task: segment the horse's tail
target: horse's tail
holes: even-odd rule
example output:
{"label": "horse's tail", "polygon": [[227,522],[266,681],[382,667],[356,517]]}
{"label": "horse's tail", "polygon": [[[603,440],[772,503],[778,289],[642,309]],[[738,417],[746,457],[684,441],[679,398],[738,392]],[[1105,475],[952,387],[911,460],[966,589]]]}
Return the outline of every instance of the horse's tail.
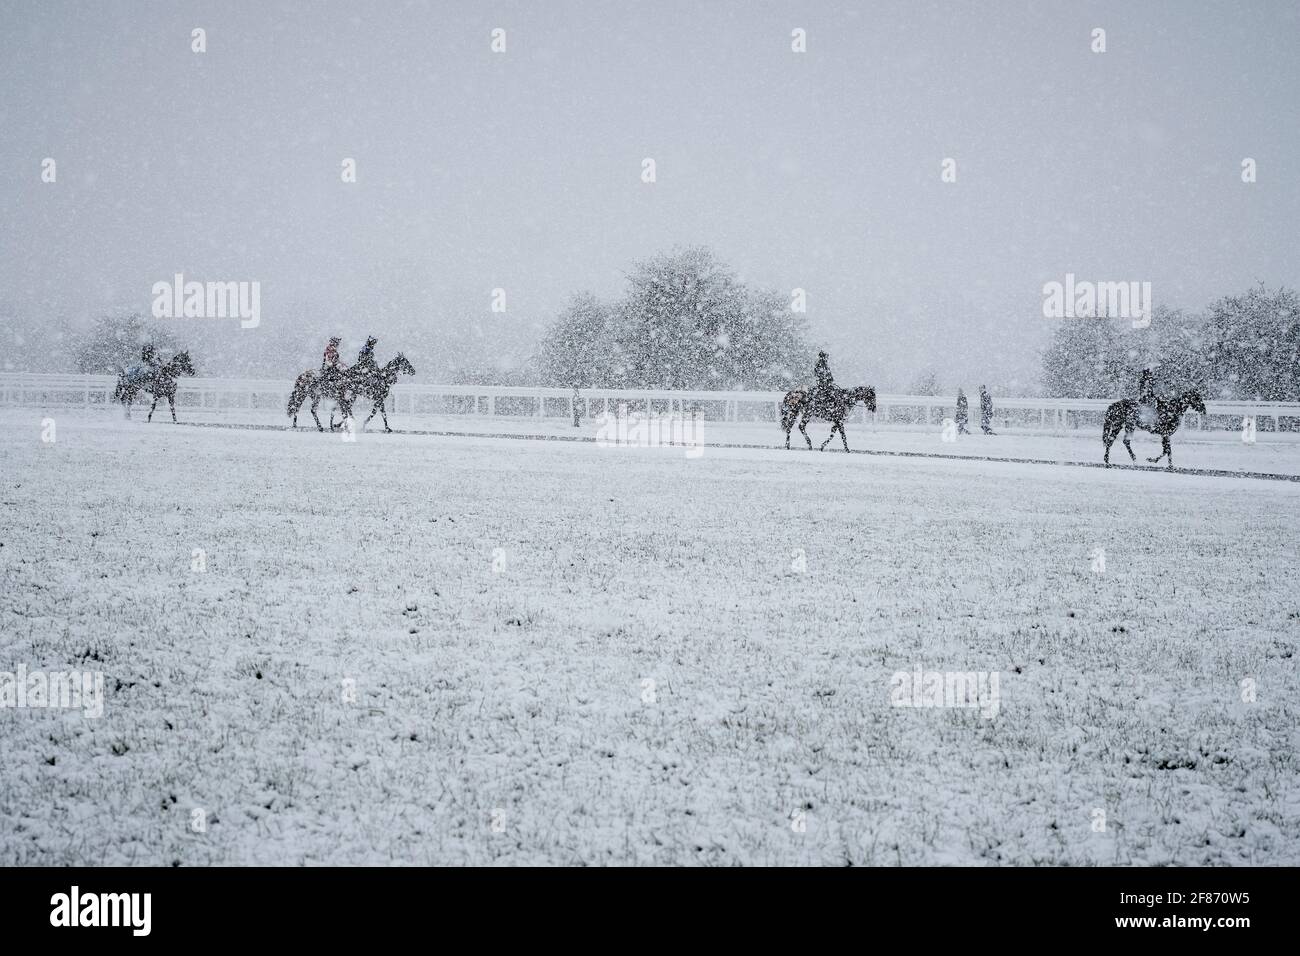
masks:
{"label": "horse's tail", "polygon": [[312,379],[312,374],[309,370],[297,376],[288,401],[286,412],[288,417],[294,417],[300,409],[305,400],[308,388]]}
{"label": "horse's tail", "polygon": [[1106,450],[1112,445],[1119,433],[1123,429],[1126,418],[1125,402],[1121,400],[1110,405],[1107,409],[1104,419],[1102,440]]}
{"label": "horse's tail", "polygon": [[783,431],[787,433],[791,430],[801,410],[808,399],[808,392],[796,390],[787,393],[781,404],[781,426]]}

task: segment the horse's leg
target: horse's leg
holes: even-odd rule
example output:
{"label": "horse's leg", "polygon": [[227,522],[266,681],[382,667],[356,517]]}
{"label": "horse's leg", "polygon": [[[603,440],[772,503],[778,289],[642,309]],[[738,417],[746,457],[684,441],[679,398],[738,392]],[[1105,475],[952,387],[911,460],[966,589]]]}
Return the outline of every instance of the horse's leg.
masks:
{"label": "horse's leg", "polygon": [[838,425],[845,451],[847,454],[850,450],[847,444],[847,437],[842,420]]}
{"label": "horse's leg", "polygon": [[169,404],[173,421],[173,423],[177,423],[175,404],[175,394],[173,393],[168,395]]}
{"label": "horse's leg", "polygon": [[1167,468],[1172,470],[1173,466],[1172,459],[1172,450],[1170,438],[1169,436],[1163,436],[1162,441],[1163,455],[1167,457]]}
{"label": "horse's leg", "polygon": [[799,429],[807,442],[808,450],[812,450],[812,442],[806,431],[806,425],[808,424],[809,418],[805,416],[801,418],[799,425]]}
{"label": "horse's leg", "polygon": [[1127,428],[1122,442],[1130,455],[1131,461],[1136,462],[1136,456],[1131,446],[1131,438],[1133,434],[1133,429]]}
{"label": "horse's leg", "polygon": [[[380,404],[373,404],[371,413],[363,423],[362,430],[366,427],[380,408]],[[385,426],[387,429],[386,417],[385,415]]]}
{"label": "horse's leg", "polygon": [[387,433],[393,432],[387,420],[386,415],[385,402],[381,400],[380,409],[380,413]]}
{"label": "horse's leg", "polygon": [[839,427],[838,423],[832,422],[830,432],[827,439],[820,446],[819,450],[824,451],[826,446],[833,438],[837,428]]}
{"label": "horse's leg", "polygon": [[320,401],[319,396],[314,396],[310,408],[311,414],[317,425],[319,431],[323,432],[324,428],[320,423],[317,411]]}
{"label": "horse's leg", "polygon": [[1160,455],[1155,458],[1148,458],[1148,461],[1154,464],[1158,464],[1169,452],[1169,442],[1167,436],[1162,436],[1162,451]]}
{"label": "horse's leg", "polygon": [[152,415],[155,409],[158,402],[158,397],[159,396],[155,395],[150,411],[147,417],[147,423],[151,421]]}

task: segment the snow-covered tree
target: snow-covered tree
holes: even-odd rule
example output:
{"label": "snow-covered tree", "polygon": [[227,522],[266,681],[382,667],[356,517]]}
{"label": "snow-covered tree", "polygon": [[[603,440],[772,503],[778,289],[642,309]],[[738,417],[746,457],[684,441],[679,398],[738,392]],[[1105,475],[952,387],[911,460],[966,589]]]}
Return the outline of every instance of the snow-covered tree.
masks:
{"label": "snow-covered tree", "polygon": [[908,393],[913,395],[934,396],[940,394],[940,386],[934,369],[928,367],[923,369],[918,374],[909,387]]}
{"label": "snow-covered tree", "polygon": [[1106,318],[1062,319],[1054,330],[1051,341],[1043,356],[1043,383],[1047,396],[1060,397],[1104,398],[1116,396],[1124,390],[1121,381],[1126,375],[1126,365],[1120,333],[1113,322]]}
{"label": "snow-covered tree", "polygon": [[151,341],[160,352],[168,353],[176,351],[180,347],[170,332],[137,313],[124,313],[101,317],[76,347],[76,364],[78,372],[96,374],[112,374],[138,363],[143,345]]}
{"label": "snow-covered tree", "polygon": [[615,384],[617,357],[611,319],[611,309],[589,292],[576,294],[569,305],[548,330],[540,345],[536,361],[543,385],[563,387],[607,387]]}
{"label": "snow-covered tree", "polygon": [[778,388],[789,382],[794,370],[811,366],[803,316],[790,310],[781,294],[746,287],[706,248],[691,248],[658,255],[636,264],[629,275],[626,297],[607,307],[588,294],[578,296],[548,330],[540,346],[538,365],[547,384],[689,389]]}
{"label": "snow-covered tree", "polygon": [[1274,401],[1300,401],[1300,298],[1294,290],[1283,288],[1271,293],[1261,285],[1242,295],[1225,297],[1211,304],[1206,313],[1204,336],[1205,355],[1212,369],[1216,394],[1232,398]]}

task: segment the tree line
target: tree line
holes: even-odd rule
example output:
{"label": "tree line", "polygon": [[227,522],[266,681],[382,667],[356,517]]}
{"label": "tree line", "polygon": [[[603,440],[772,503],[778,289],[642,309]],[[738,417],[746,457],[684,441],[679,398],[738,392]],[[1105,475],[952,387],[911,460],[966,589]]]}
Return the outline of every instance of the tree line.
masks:
{"label": "tree line", "polygon": [[1156,308],[1146,329],[1102,318],[1060,320],[1042,360],[1042,379],[1047,396],[1059,397],[1109,398],[1135,395],[1143,367],[1153,367],[1157,390],[1171,392],[1194,388],[1210,399],[1300,402],[1300,296],[1292,289],[1267,290],[1262,284],[1242,294],[1222,297],[1198,313]]}
{"label": "tree line", "polygon": [[[712,390],[780,390],[805,382],[815,356],[805,316],[783,294],[746,285],[708,249],[697,247],[657,255],[633,264],[622,295],[610,300],[582,291],[541,331],[530,353],[528,341],[515,341],[513,362],[489,341],[449,341],[442,333],[431,341],[418,322],[384,340],[422,358],[421,349],[442,360],[440,372],[430,360],[420,368],[456,381],[511,385]],[[1294,289],[1258,287],[1216,300],[1200,313],[1157,307],[1146,329],[1103,318],[1058,320],[1040,363],[1043,392],[1052,397],[1112,398],[1135,395],[1142,368],[1154,366],[1157,389],[1172,392],[1195,388],[1208,398],[1300,402],[1300,297]],[[141,343],[151,340],[164,352],[178,348],[177,337],[140,315],[104,316],[82,335],[56,334],[47,326],[11,331],[8,368],[25,355],[39,357],[53,370],[60,354],[71,357],[78,372],[112,372],[137,362]],[[281,375],[315,362],[326,331],[294,327],[264,330],[258,346]],[[232,347],[214,331],[190,327],[184,333],[212,371],[240,365],[239,356],[221,354]],[[931,366],[920,371],[912,391],[931,395],[937,386]],[[482,365],[462,364],[475,353],[485,359]],[[42,366],[26,360],[20,366],[42,371]],[[447,359],[460,360],[459,372]]]}

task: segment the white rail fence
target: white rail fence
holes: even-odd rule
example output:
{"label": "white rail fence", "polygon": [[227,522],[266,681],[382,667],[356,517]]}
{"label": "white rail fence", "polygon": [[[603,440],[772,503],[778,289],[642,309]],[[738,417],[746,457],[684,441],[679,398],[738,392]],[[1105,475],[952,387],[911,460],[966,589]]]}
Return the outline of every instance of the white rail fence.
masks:
{"label": "white rail fence", "polygon": [[[577,392],[564,388],[397,384],[390,395],[389,410],[417,414],[466,414],[573,418],[575,407],[584,418],[618,412],[621,405],[642,412],[687,414],[718,421],[777,421],[783,392],[686,391],[631,389],[584,389]],[[0,405],[96,409],[113,409],[114,375],[0,373]],[[292,383],[278,380],[247,380],[208,378],[182,378],[178,379],[177,408],[232,415],[253,410],[285,410]],[[994,426],[1033,428],[1056,432],[1100,425],[1109,399],[995,397]],[[1243,419],[1253,416],[1262,431],[1270,420],[1274,430],[1300,430],[1300,402],[1207,402],[1207,416],[1189,413],[1186,423],[1198,428],[1239,428]],[[874,416],[859,405],[854,416],[878,424],[937,424],[955,413],[955,398],[945,396],[879,395]],[[971,419],[979,419],[977,395],[971,404]]]}

